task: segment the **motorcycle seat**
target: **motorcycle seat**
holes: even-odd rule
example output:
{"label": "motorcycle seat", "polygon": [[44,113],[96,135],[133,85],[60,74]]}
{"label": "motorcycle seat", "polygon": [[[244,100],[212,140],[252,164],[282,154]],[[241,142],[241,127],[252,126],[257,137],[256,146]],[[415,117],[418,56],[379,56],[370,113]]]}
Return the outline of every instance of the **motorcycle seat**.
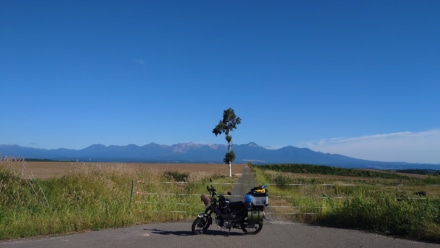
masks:
{"label": "motorcycle seat", "polygon": [[242,201],[239,201],[235,202],[230,202],[229,207],[232,210],[239,210],[244,208],[244,203]]}

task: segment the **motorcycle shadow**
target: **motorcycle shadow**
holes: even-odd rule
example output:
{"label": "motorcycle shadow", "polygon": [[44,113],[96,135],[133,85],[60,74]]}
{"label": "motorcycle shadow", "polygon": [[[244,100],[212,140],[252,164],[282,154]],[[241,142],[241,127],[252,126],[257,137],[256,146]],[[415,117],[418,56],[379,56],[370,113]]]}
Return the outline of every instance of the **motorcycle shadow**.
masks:
{"label": "motorcycle shadow", "polygon": [[[193,232],[189,231],[172,231],[156,229],[145,229],[143,230],[149,231],[154,234],[165,235],[184,236],[198,236],[191,233]],[[208,230],[202,234],[200,235],[220,236],[242,236],[246,234],[232,231],[230,232],[227,230]]]}

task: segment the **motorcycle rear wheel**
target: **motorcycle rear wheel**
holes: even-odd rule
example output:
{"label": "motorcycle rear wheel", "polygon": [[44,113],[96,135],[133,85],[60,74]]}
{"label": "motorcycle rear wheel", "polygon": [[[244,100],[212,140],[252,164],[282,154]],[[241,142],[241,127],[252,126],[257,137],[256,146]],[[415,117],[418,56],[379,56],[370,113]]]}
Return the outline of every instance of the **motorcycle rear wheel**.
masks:
{"label": "motorcycle rear wheel", "polygon": [[262,230],[263,226],[263,223],[258,223],[260,224],[250,225],[251,226],[244,224],[241,225],[241,229],[242,229],[244,233],[252,235],[254,235],[258,233]]}
{"label": "motorcycle rear wheel", "polygon": [[210,221],[209,223],[208,217],[197,217],[194,221],[192,225],[192,233],[195,235],[203,234],[209,227],[210,225]]}

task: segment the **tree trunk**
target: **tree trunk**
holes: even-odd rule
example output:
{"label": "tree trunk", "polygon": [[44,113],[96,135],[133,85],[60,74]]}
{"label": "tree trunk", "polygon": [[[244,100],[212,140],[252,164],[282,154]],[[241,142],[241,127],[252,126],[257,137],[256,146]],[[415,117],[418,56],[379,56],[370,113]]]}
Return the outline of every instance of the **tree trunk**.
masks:
{"label": "tree trunk", "polygon": [[[229,164],[229,177],[232,177],[232,162],[230,159]],[[228,142],[228,152],[230,153],[232,149],[232,142]]]}

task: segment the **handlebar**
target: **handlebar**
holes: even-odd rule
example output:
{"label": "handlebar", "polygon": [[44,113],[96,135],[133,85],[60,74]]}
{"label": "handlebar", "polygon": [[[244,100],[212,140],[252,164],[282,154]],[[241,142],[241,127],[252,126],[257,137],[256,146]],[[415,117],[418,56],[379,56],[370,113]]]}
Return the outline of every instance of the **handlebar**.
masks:
{"label": "handlebar", "polygon": [[216,190],[212,185],[211,186],[207,186],[207,189],[210,193],[212,191],[213,192],[217,191]]}

